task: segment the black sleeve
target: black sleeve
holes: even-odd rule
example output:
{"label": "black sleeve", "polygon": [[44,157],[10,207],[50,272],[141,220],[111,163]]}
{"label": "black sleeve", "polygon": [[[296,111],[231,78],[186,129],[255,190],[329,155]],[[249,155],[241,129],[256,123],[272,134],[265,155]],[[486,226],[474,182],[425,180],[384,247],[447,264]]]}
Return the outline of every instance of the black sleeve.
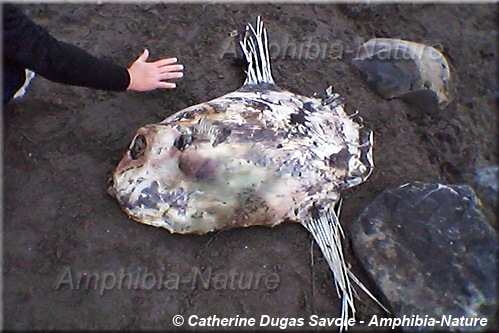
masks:
{"label": "black sleeve", "polygon": [[96,89],[119,91],[126,90],[130,82],[129,74],[126,68],[104,61],[100,60],[77,47],[66,43],[57,41],[44,29],[32,21],[15,6],[10,4],[3,4],[3,50],[5,63],[12,63],[27,68],[52,81],[65,84],[88,87]]}

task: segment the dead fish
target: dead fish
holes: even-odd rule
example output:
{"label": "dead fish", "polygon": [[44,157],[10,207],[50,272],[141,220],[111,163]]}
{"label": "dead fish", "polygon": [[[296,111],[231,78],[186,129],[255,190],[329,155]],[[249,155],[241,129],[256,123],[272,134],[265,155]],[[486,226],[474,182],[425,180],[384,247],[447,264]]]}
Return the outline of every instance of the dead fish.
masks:
{"label": "dead fish", "polygon": [[159,123],[144,126],[138,130],[129,147],[113,174],[109,193],[116,198],[125,213],[138,222],[167,229],[172,233],[189,234],[202,234],[218,230],[259,225],[273,227],[285,221],[301,223],[313,236],[319,245],[333,273],[334,279],[343,301],[342,316],[345,328],[348,317],[355,312],[351,279],[374,298],[349,270],[344,259],[341,241],[343,234],[338,218],[342,190],[361,184],[368,178],[373,168],[372,148],[374,135],[345,112],[339,96],[328,89],[325,99],[305,97],[280,88],[274,83],[270,66],[267,33],[259,17],[255,28],[249,23],[241,47],[248,63],[247,78],[240,89],[210,101],[189,107],[174,114]]}

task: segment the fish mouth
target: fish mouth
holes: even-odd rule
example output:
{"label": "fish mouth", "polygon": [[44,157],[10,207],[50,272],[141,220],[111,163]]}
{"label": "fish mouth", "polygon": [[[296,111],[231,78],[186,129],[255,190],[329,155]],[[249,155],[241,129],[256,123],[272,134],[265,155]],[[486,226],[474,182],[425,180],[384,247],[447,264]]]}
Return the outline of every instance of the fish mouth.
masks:
{"label": "fish mouth", "polygon": [[116,188],[115,189],[115,184],[114,173],[116,172],[114,172],[108,177],[106,182],[108,186],[107,189],[107,193],[112,197],[117,199],[118,197],[118,192]]}
{"label": "fish mouth", "polygon": [[113,187],[115,186],[110,185],[109,187],[108,185],[107,192],[111,197],[116,198],[117,198],[117,190]]}

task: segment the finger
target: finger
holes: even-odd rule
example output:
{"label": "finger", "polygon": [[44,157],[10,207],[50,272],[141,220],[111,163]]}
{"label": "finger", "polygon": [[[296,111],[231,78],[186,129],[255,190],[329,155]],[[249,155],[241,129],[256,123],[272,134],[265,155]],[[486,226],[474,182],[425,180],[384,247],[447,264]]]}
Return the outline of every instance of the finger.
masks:
{"label": "finger", "polygon": [[158,82],[157,84],[157,88],[171,89],[176,88],[176,84],[175,83],[167,82]]}
{"label": "finger", "polygon": [[178,60],[178,59],[174,57],[175,58],[171,58],[163,59],[153,62],[153,64],[157,67],[162,67],[168,65],[175,64]]}
{"label": "finger", "polygon": [[184,66],[182,65],[170,65],[168,66],[164,66],[160,68],[160,73],[174,72],[178,72],[183,70],[184,68]]}
{"label": "finger", "polygon": [[147,59],[149,55],[149,53],[148,49],[144,49],[143,53],[138,57],[137,61],[145,62]]}
{"label": "finger", "polygon": [[183,77],[183,73],[181,72],[168,72],[166,73],[162,73],[160,76],[160,80],[165,80],[179,78]]}

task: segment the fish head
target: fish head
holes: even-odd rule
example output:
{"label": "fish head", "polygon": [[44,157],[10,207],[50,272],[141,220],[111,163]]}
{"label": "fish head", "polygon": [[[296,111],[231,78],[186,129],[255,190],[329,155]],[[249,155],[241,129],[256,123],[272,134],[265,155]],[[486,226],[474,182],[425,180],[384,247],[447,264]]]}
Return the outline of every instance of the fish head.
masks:
{"label": "fish head", "polygon": [[[203,173],[195,168],[201,168],[203,163],[209,164],[209,162],[194,158],[195,152],[188,148],[190,135],[182,132],[180,127],[167,124],[154,124],[145,126],[137,130],[128,148],[112,175],[110,181],[109,193],[116,198],[127,214],[134,219],[143,223],[157,226],[168,227],[162,224],[176,222],[176,217],[185,215],[186,204],[189,199],[187,188],[190,182],[186,178],[191,174]],[[185,160],[190,158],[189,168],[185,166]]]}
{"label": "fish head", "polygon": [[181,133],[178,130],[171,126],[156,124],[154,125],[147,125],[137,130],[127,150],[113,173],[113,184],[121,189],[132,181],[137,179],[143,176],[150,180],[161,181],[164,185],[168,185],[178,172],[176,167],[181,153],[177,147],[179,143],[179,138],[183,138]]}
{"label": "fish head", "polygon": [[[248,162],[240,154],[246,154],[253,145],[244,142],[227,144],[220,142],[222,137],[228,136],[227,132],[197,121],[190,123],[168,122],[144,126],[138,130],[132,140],[127,151],[111,176],[108,192],[115,197],[126,214],[138,222],[167,229],[175,233],[203,233],[226,228],[264,224],[274,225],[286,212],[283,207],[269,208],[269,202],[275,202],[268,196],[280,198],[290,190],[285,185],[273,186],[277,181],[271,171]],[[266,185],[269,189],[262,190]]]}

